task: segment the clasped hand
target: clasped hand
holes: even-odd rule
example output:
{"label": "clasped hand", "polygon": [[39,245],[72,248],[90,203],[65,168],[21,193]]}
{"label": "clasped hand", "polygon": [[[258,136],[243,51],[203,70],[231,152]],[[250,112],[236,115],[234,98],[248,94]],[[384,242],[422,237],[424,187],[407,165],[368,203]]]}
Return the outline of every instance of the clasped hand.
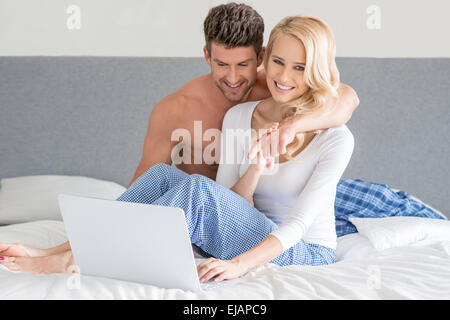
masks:
{"label": "clasped hand", "polygon": [[295,137],[295,132],[287,125],[283,123],[280,124],[276,122],[266,130],[257,130],[257,134],[253,139],[252,147],[248,155],[248,158],[259,171],[265,168],[269,169],[273,169],[275,163],[275,159],[281,154],[285,154],[287,145],[293,141]]}

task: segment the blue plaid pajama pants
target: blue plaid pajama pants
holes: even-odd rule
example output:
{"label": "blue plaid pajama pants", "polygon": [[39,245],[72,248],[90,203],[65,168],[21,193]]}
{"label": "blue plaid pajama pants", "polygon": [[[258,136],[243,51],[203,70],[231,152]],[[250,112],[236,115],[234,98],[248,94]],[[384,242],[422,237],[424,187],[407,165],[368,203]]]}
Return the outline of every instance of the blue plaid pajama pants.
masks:
{"label": "blue plaid pajama pants", "polygon": [[[117,200],[122,201],[143,203],[181,208],[184,212],[191,242],[209,255],[222,260],[228,260],[251,249],[259,243],[277,227],[275,223],[255,208],[246,200],[237,194],[205,176],[194,174],[190,175],[174,167],[164,164],[157,164],[140,176]],[[297,244],[286,250],[270,262],[281,266],[292,265],[322,265],[337,262],[334,249],[300,240]]]}

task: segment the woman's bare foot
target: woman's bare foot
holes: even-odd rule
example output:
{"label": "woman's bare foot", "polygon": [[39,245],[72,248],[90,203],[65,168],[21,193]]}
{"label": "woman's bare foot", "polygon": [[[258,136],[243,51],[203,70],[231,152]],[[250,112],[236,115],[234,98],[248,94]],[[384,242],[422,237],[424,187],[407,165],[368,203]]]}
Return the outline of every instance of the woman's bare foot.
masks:
{"label": "woman's bare foot", "polygon": [[72,253],[69,249],[69,251],[47,256],[29,257],[21,256],[23,257],[4,257],[4,260],[0,260],[0,264],[3,265],[11,271],[15,271],[26,272],[36,274],[66,273],[71,273],[70,269],[69,267],[74,264]]}
{"label": "woman's bare foot", "polygon": [[38,257],[47,255],[45,249],[34,248],[30,247],[20,244],[12,244],[1,242],[0,243],[0,257],[4,256],[5,257]]}
{"label": "woman's bare foot", "polygon": [[47,249],[43,249],[30,247],[20,244],[12,244],[8,243],[0,242],[0,260],[2,260],[2,257],[40,257],[53,255],[57,254],[71,250],[70,243],[67,241],[59,245]]}

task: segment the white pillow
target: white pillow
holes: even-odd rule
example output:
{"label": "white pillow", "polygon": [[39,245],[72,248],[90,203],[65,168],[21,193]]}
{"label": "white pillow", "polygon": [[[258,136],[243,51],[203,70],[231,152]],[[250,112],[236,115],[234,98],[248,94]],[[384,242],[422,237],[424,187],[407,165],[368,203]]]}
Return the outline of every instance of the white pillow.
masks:
{"label": "white pillow", "polygon": [[359,233],[350,233],[337,238],[336,257],[338,261],[349,260],[358,260],[371,258],[376,251],[369,240],[366,237]]}
{"label": "white pillow", "polygon": [[21,243],[21,244],[37,248],[47,248],[54,247],[64,242],[68,241],[63,221],[51,221],[39,220],[41,221],[36,221],[5,226],[0,226],[0,242],[13,243]]}
{"label": "white pillow", "polygon": [[126,188],[116,183],[87,177],[77,176],[37,175],[12,178],[6,178],[1,180],[0,198],[0,224],[7,224],[20,223],[39,220],[62,220],[57,198],[58,194],[62,193],[107,199],[115,199],[121,195],[126,189]]}
{"label": "white pillow", "polygon": [[403,246],[419,242],[424,240],[433,241],[450,241],[450,221],[419,217],[399,216],[394,217],[372,218],[349,218],[350,222],[354,224],[360,234],[368,238],[372,245],[379,251],[393,247]]}

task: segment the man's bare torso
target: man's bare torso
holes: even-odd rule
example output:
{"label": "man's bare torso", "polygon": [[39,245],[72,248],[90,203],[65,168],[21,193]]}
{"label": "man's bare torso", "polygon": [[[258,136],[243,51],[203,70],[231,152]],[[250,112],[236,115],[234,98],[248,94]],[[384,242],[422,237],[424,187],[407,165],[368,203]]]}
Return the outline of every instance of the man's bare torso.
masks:
{"label": "man's bare torso", "polygon": [[[227,111],[236,104],[251,101],[255,101],[264,99],[270,96],[269,92],[266,85],[264,72],[258,72],[258,76],[257,81],[245,100],[235,103],[228,101],[212,81],[210,75],[201,76],[192,80],[175,92],[173,94],[180,102],[180,117],[177,117],[176,127],[186,129],[190,132],[191,141],[190,145],[191,149],[191,160],[189,164],[184,163],[176,165],[178,168],[190,174],[201,174],[215,180],[218,168],[218,160],[211,164],[206,163],[203,156],[199,164],[200,157],[208,146],[214,141],[214,137],[209,140],[203,139],[205,132],[209,129],[221,129],[223,119]],[[201,140],[198,134],[201,130]]]}

